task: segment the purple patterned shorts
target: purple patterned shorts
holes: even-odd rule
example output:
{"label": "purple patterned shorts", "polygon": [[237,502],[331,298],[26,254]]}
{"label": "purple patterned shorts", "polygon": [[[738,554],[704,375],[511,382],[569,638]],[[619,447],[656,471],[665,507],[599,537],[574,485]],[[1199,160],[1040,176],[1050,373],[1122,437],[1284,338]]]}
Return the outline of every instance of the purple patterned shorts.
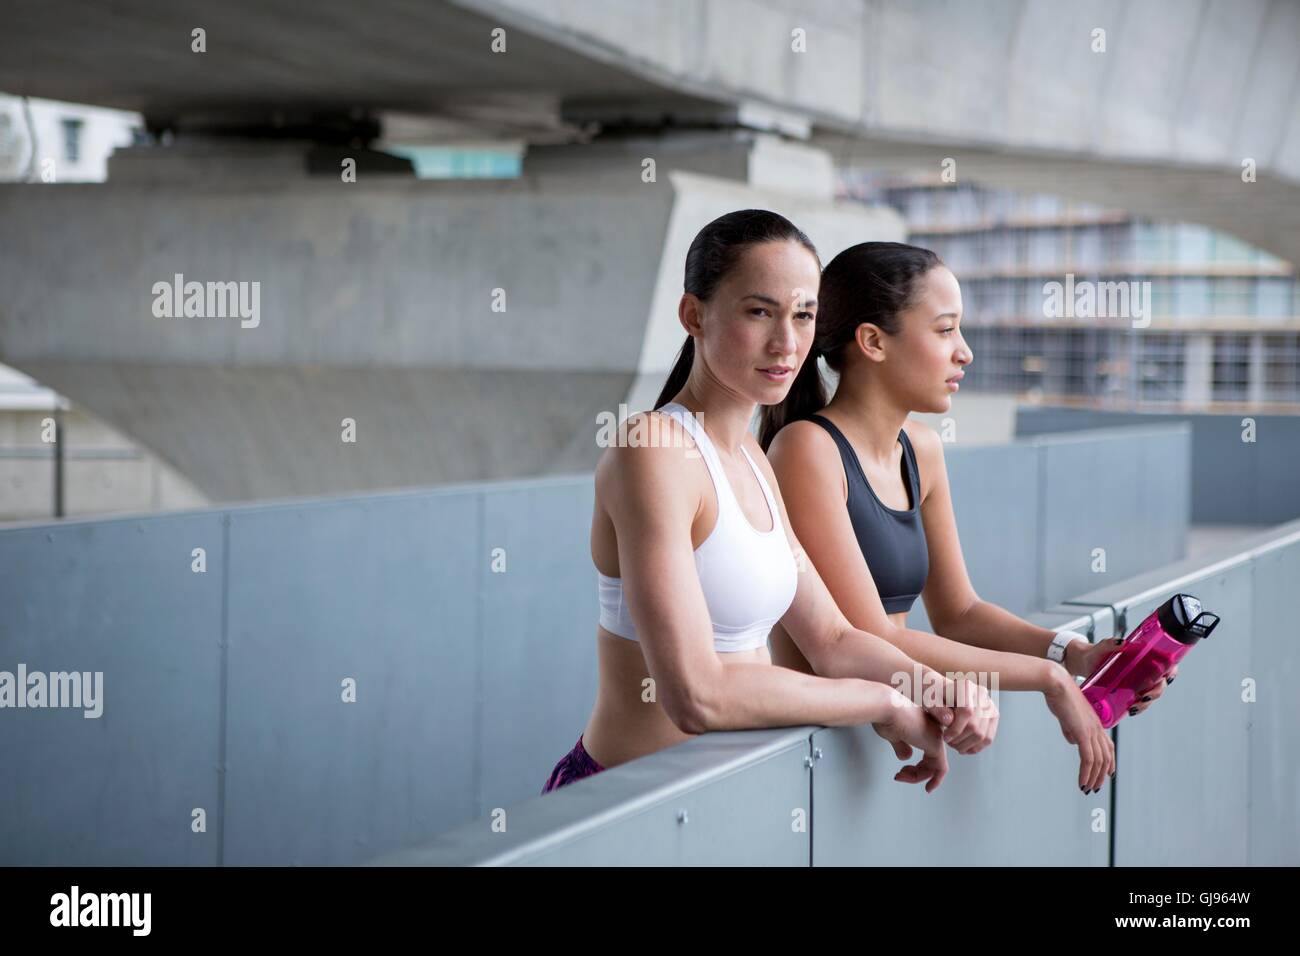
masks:
{"label": "purple patterned shorts", "polygon": [[602,771],[606,769],[598,763],[586,752],[581,734],[574,748],[555,765],[542,791],[545,794],[567,784]]}

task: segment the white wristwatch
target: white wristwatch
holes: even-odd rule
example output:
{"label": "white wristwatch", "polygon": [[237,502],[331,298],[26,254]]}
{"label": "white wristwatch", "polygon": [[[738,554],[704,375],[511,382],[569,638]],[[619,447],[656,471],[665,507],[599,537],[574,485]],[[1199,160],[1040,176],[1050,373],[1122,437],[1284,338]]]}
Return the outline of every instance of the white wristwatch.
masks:
{"label": "white wristwatch", "polygon": [[1057,633],[1047,650],[1046,657],[1051,660],[1064,665],[1067,646],[1075,640],[1081,640],[1086,643],[1091,643],[1087,635],[1069,630],[1065,630]]}

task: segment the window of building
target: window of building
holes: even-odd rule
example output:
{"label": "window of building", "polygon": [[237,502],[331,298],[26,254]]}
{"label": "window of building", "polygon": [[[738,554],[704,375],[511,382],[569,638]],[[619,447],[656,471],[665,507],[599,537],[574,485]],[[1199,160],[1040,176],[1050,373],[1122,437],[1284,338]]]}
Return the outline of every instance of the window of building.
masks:
{"label": "window of building", "polygon": [[1263,399],[1267,401],[1300,403],[1300,333],[1271,333],[1263,335],[1264,367]]}
{"label": "window of building", "polygon": [[1026,265],[1032,268],[1051,270],[1059,269],[1065,264],[1064,235],[1061,230],[1049,229],[1032,231],[1028,244],[1029,253]]}
{"label": "window of building", "polygon": [[1211,281],[1211,315],[1225,317],[1243,317],[1251,314],[1254,297],[1253,281],[1245,278],[1217,278]]}
{"label": "window of building", "polygon": [[1215,232],[1213,236],[1213,262],[1223,264],[1241,264],[1250,262],[1252,258],[1252,250],[1248,245],[1234,236]]}
{"label": "window of building", "polygon": [[1174,332],[1153,332],[1148,330],[1140,334],[1133,333],[1137,367],[1131,371],[1137,381],[1135,391],[1142,401],[1157,403],[1176,403],[1181,401],[1184,387],[1184,335]]}
{"label": "window of building", "polygon": [[1257,315],[1263,317],[1292,317],[1295,313],[1295,280],[1283,277],[1262,277],[1254,280],[1254,289],[1255,301],[1254,310]]}
{"label": "window of building", "polygon": [[1250,335],[1245,333],[1216,333],[1213,337],[1213,357],[1212,400],[1221,401],[1241,401],[1247,399],[1249,378],[1250,356]]}
{"label": "window of building", "polygon": [[1073,231],[1072,235],[1073,245],[1071,264],[1076,270],[1099,268],[1102,264],[1102,230],[1100,226],[1086,226]]}
{"label": "window of building", "polygon": [[64,159],[67,163],[78,163],[80,156],[81,135],[85,122],[79,118],[66,117],[61,120],[61,125],[63,137]]}
{"label": "window of building", "polygon": [[1134,246],[1138,264],[1155,265],[1164,265],[1173,261],[1173,251],[1172,232],[1168,226],[1156,223],[1140,222],[1134,226]]}
{"label": "window of building", "polygon": [[1162,276],[1136,275],[1132,279],[1139,282],[1150,281],[1150,314],[1153,319],[1167,319],[1175,316],[1175,303],[1173,283],[1175,280]]}
{"label": "window of building", "polygon": [[1202,225],[1180,224],[1174,228],[1177,254],[1176,262],[1181,265],[1202,266],[1213,261],[1213,233]]}
{"label": "window of building", "polygon": [[1173,309],[1178,316],[1196,318],[1210,315],[1209,300],[1209,279],[1204,277],[1184,276],[1169,280],[1174,292]]}

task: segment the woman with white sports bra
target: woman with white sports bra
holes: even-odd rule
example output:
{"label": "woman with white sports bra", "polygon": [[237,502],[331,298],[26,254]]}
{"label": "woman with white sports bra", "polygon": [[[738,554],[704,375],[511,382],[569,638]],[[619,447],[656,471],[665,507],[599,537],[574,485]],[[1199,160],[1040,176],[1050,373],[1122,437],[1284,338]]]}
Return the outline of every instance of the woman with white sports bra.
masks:
{"label": "woman with white sports bra", "polygon": [[[599,685],[594,709],[574,748],[553,769],[542,793],[711,731],[817,724],[829,726],[871,724],[904,761],[920,748],[923,757],[894,778],[937,788],[947,771],[944,734],[960,752],[976,752],[993,739],[997,709],[973,684],[960,689],[880,638],[850,626],[812,567],[795,562],[799,548],[770,468],[749,427],[758,404],[780,402],[812,345],[820,264],[811,241],[785,218],[765,210],[743,210],[719,217],[701,230],[688,251],[678,317],[689,336],[653,411],[629,416],[615,446],[605,451],[596,467],[591,546],[599,587]],[[766,644],[769,632],[778,621],[817,669],[817,676],[772,665]],[[944,690],[943,701],[913,701],[888,684],[892,676],[918,668]]]}

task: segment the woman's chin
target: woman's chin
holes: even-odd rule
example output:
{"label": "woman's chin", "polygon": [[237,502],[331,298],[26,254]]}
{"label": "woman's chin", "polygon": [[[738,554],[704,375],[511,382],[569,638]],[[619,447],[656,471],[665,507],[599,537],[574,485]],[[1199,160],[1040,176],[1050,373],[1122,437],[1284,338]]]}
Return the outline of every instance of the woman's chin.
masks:
{"label": "woman's chin", "polygon": [[750,396],[755,403],[761,405],[776,405],[784,401],[788,395],[791,387],[791,381],[785,382],[775,382],[767,383],[765,387],[758,389],[756,394]]}

